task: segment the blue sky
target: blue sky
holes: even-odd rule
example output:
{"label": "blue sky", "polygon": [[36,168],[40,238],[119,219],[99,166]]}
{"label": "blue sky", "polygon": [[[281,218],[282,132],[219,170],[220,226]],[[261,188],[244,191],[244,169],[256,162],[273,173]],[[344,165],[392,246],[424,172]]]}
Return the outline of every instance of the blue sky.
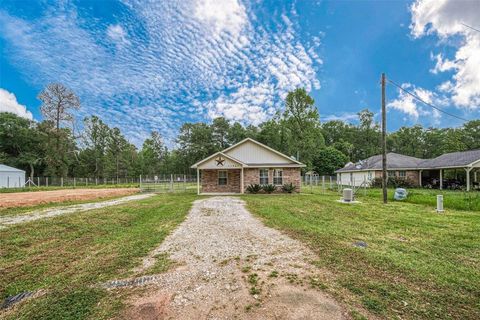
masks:
{"label": "blue sky", "polygon": [[[139,1],[0,1],[0,111],[10,111],[40,120],[38,93],[49,82],[61,82],[75,91],[83,103],[76,119],[95,114],[112,126],[118,126],[133,143],[140,144],[151,130],[159,130],[171,144],[181,124],[187,121],[209,121],[218,115],[247,124],[257,124],[269,118],[282,107],[285,94],[297,87],[304,87],[311,92],[323,121],[334,119],[354,121],[357,112],[367,107],[378,114],[380,106],[380,73],[386,71],[387,77],[439,107],[466,119],[477,119],[480,115],[480,32],[465,27],[462,23],[479,28],[480,1],[427,0],[407,1],[265,1],[219,0]],[[417,102],[391,85],[387,89],[389,130],[418,123],[428,126],[440,127],[461,125],[462,121],[442,114]]]}

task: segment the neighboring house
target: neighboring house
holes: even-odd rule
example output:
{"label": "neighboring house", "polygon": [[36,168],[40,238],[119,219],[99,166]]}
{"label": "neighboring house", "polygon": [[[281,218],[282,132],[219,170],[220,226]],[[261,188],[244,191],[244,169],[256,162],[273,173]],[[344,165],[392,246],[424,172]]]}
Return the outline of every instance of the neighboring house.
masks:
{"label": "neighboring house", "polygon": [[0,165],[0,188],[15,188],[24,187],[25,183],[25,171],[1,164]]}
{"label": "neighboring house", "polygon": [[194,164],[192,168],[197,169],[197,189],[199,194],[210,193],[224,194],[237,193],[244,193],[248,185],[253,184],[273,184],[279,187],[285,184],[293,183],[299,192],[301,185],[301,168],[306,166],[304,164],[267,146],[252,139],[248,138],[222,151],[216,153]]}
{"label": "neighboring house", "polygon": [[[478,187],[478,172],[480,172],[480,150],[472,150],[461,152],[447,153],[433,159],[423,159],[392,153],[387,153],[387,165],[388,175],[400,178],[407,178],[418,186],[423,186],[427,184],[437,186],[442,190],[444,182],[444,170],[451,170],[465,172],[465,184],[468,192],[473,185]],[[358,163],[349,163],[343,168],[336,171],[338,183],[344,185],[351,185],[358,186],[364,183],[370,184],[374,178],[380,178],[382,174],[382,155],[376,155],[367,159],[359,161]]]}

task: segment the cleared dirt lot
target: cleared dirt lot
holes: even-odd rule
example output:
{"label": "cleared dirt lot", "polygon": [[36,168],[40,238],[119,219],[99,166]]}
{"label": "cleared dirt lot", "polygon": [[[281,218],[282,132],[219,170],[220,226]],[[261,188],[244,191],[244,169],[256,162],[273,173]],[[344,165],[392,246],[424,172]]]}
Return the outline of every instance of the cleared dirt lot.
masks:
{"label": "cleared dirt lot", "polygon": [[115,189],[69,189],[49,191],[28,192],[8,193],[0,194],[0,208],[5,208],[27,206],[31,206],[41,204],[58,202],[71,201],[86,200],[134,194],[140,191],[136,188],[121,188]]}

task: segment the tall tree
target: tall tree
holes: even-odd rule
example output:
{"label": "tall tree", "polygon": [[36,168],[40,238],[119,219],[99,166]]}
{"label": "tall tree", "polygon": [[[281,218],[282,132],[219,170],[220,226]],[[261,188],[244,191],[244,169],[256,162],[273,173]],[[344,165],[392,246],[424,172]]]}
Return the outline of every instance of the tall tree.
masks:
{"label": "tall tree", "polygon": [[285,103],[285,110],[283,116],[283,124],[289,131],[289,148],[290,154],[296,154],[300,160],[309,165],[311,165],[313,158],[317,151],[325,145],[323,136],[321,130],[318,111],[314,104],[314,99],[309,96],[305,89],[300,88],[288,93]]}
{"label": "tall tree", "polygon": [[110,129],[101,119],[96,116],[92,116],[84,118],[84,126],[83,141],[85,146],[84,155],[85,153],[84,162],[89,169],[88,172],[93,174],[95,178],[104,178],[104,174],[105,160]]}
{"label": "tall tree", "polygon": [[44,154],[42,146],[42,134],[37,130],[36,125],[33,121],[19,117],[12,113],[0,113],[0,152],[4,157],[5,162],[15,167],[25,168],[32,179],[35,174],[35,168],[38,168],[42,163],[44,159]]}
{"label": "tall tree", "polygon": [[228,133],[230,128],[230,124],[229,123],[226,119],[222,117],[219,117],[214,119],[211,126],[212,132],[212,138],[215,145],[217,149],[221,150],[227,148],[229,145],[228,137]]}
{"label": "tall tree", "polygon": [[54,124],[54,130],[48,130],[47,133],[54,136],[55,143],[49,147],[54,147],[51,164],[54,167],[50,170],[56,175],[66,175],[65,168],[68,164],[64,161],[68,153],[75,152],[72,150],[67,149],[71,144],[65,139],[70,138],[71,133],[62,132],[61,127],[66,122],[73,124],[74,120],[73,111],[80,109],[80,101],[73,91],[59,83],[51,83],[38,95],[38,99],[42,101],[40,109],[45,120]]}

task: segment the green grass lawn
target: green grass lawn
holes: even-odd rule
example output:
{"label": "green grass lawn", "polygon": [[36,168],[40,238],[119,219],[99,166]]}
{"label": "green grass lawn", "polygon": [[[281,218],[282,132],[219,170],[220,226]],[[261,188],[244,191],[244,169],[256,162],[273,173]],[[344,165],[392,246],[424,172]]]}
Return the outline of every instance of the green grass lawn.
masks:
{"label": "green grass lawn", "polygon": [[[407,198],[404,202],[428,205],[435,209],[436,205],[436,196],[440,194],[444,196],[444,205],[445,209],[451,209],[475,211],[480,211],[480,191],[474,191],[469,192],[461,191],[445,190],[431,189],[411,188],[407,188],[408,193],[409,193]],[[366,190],[362,188],[357,191],[357,197],[361,198],[365,196],[377,199],[382,199],[382,190],[379,188],[367,188]],[[306,193],[323,194],[323,190],[321,186],[303,186],[302,191]],[[388,197],[390,201],[394,201],[394,189],[388,189]],[[328,192],[328,183],[327,182],[326,188]]]}
{"label": "green grass lawn", "polygon": [[[480,319],[480,212],[448,209],[443,215],[435,213],[432,205],[392,202],[383,206],[379,197],[369,196],[360,198],[363,203],[352,205],[338,203],[339,195],[333,192],[324,194],[277,195],[273,196],[257,195],[246,195],[242,197],[246,202],[250,211],[261,218],[267,225],[281,230],[307,244],[319,256],[315,263],[325,276],[324,280],[329,292],[352,307],[354,317],[362,318],[361,315],[403,319]],[[357,241],[367,242],[368,248],[359,248],[352,245]]]}
{"label": "green grass lawn", "polygon": [[[192,203],[198,197],[193,194],[162,194],[151,198],[113,207],[104,208],[27,223],[0,230],[0,299],[26,291],[45,290],[45,295],[28,301],[3,316],[9,319],[91,319],[110,318],[121,310],[122,303],[125,299],[120,296],[129,290],[111,293],[93,286],[106,281],[135,275],[130,271],[141,263],[141,259],[162,242],[165,237],[184,219]],[[164,270],[158,266],[152,271]],[[162,266],[166,259],[162,256]]]}

